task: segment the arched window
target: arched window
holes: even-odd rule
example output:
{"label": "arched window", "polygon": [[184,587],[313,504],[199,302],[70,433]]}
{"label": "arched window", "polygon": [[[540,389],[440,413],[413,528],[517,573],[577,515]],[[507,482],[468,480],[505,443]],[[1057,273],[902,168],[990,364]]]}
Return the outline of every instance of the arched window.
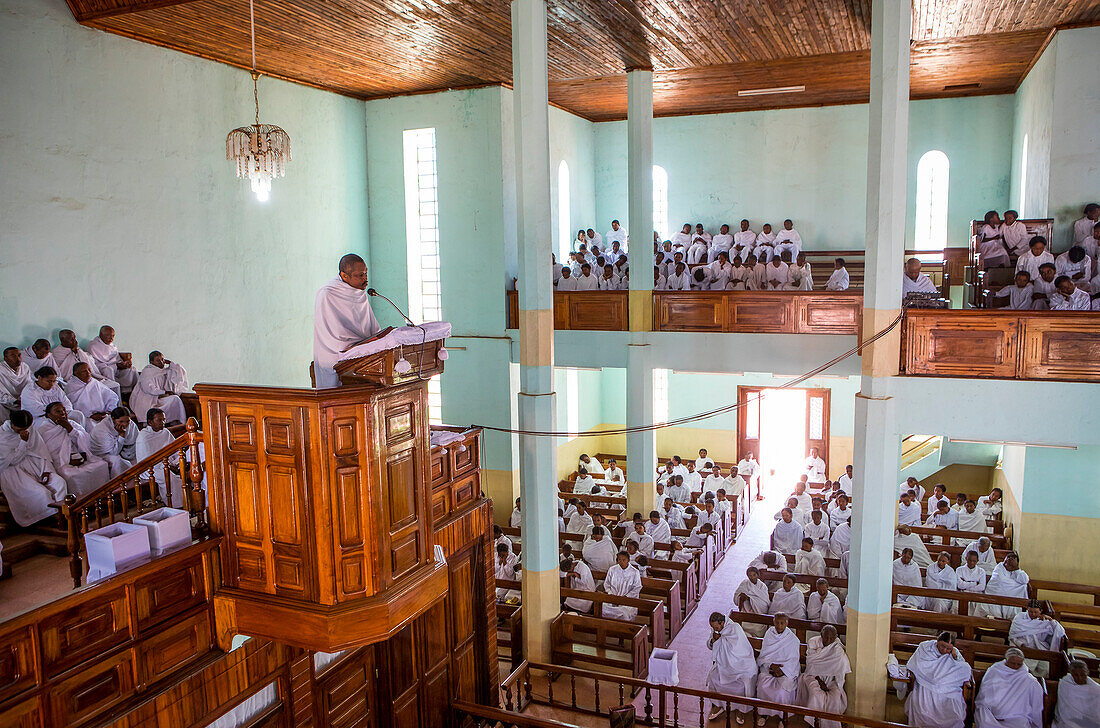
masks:
{"label": "arched window", "polygon": [[569,168],[566,161],[562,160],[559,165],[558,172],[558,251],[557,260],[559,265],[564,265],[569,258],[573,235],[571,228],[570,211],[570,191]]}
{"label": "arched window", "polygon": [[1020,184],[1018,210],[1020,217],[1026,217],[1025,208],[1027,176],[1029,136],[1025,133],[1022,144],[1020,172]]}
{"label": "arched window", "polygon": [[668,176],[666,170],[657,165],[653,165],[653,227],[662,240],[668,238]]}
{"label": "arched window", "polygon": [[919,250],[942,250],[947,244],[948,197],[949,183],[949,159],[942,151],[933,150],[924,154],[920,159],[917,167],[915,248]]}

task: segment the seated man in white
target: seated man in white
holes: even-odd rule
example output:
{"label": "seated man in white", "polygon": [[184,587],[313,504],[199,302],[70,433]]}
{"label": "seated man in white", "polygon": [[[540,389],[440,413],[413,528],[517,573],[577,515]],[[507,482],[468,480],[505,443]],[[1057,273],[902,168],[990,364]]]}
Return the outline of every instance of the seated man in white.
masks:
{"label": "seated man in white", "polygon": [[1066,311],[1090,311],[1092,302],[1089,293],[1075,286],[1073,280],[1064,274],[1055,279],[1056,292],[1050,297],[1050,309]]}
{"label": "seated man in white", "polygon": [[[759,569],[755,566],[749,566],[746,570],[746,577],[736,588],[733,598],[737,611],[761,615],[769,613],[771,598],[767,584],[759,578]],[[754,636],[761,637],[764,631],[762,626]]]}
{"label": "seated man in white", "polygon": [[902,494],[899,500],[897,521],[899,525],[916,526],[921,526],[921,507],[919,502],[915,502],[909,492]]}
{"label": "seated man in white", "polygon": [[687,270],[686,265],[682,262],[676,262],[673,274],[666,277],[666,290],[673,291],[686,291],[691,289],[691,280]]}
{"label": "seated man in white", "polygon": [[595,483],[595,479],[585,471],[582,467],[574,484],[573,493],[577,495],[584,495],[592,493]]}
{"label": "seated man in white", "polygon": [[1069,673],[1060,680],[1057,687],[1057,697],[1052,728],[1093,728],[1100,713],[1100,684],[1090,678],[1087,664],[1083,660],[1075,659],[1070,662]]}
{"label": "seated man in white", "polygon": [[772,257],[779,257],[774,248],[774,243],[776,236],[772,231],[772,227],[769,223],[765,223],[756,238],[753,253],[760,263],[765,264],[769,262]]}
{"label": "seated man in white", "polygon": [[604,479],[610,483],[626,483],[624,471],[619,467],[616,460],[612,458],[608,462],[607,468],[604,472]]}
{"label": "seated man in white", "polygon": [[[139,432],[135,445],[135,461],[141,461],[172,443],[175,439],[172,434],[166,427],[166,416],[162,410],[154,408],[146,412],[147,426]],[[187,494],[184,493],[182,478],[179,467],[179,457],[176,453],[170,457],[166,474],[163,463],[159,463],[154,469],[154,477],[157,483],[161,499],[167,504],[175,508],[188,510]],[[165,483],[166,477],[170,483],[171,500]]]}
{"label": "seated man in white", "polygon": [[788,277],[788,271],[789,267],[787,263],[782,261],[778,255],[774,255],[765,269],[765,285],[767,290],[781,290],[786,286]]}
{"label": "seated man in white", "polygon": [[66,382],[72,377],[73,367],[79,362],[87,363],[91,368],[93,377],[103,380],[108,387],[121,395],[121,387],[117,381],[104,378],[92,356],[79,346],[77,338],[74,332],[68,329],[64,329],[59,332],[58,337],[60,344],[51,351],[59,367],[57,371],[60,378]]}
{"label": "seated man in white", "polygon": [[583,452],[578,459],[578,470],[583,469],[588,472],[595,475],[603,475],[605,471],[604,467],[597,458],[592,457]]}
{"label": "seated man in white", "polygon": [[812,538],[803,538],[801,546],[799,550],[795,552],[795,561],[793,573],[810,575],[815,576],[824,576],[825,572],[825,562],[821,552],[814,548],[814,542]]}
{"label": "seated man in white", "polygon": [[[1009,552],[1005,557],[1003,562],[997,565],[987,580],[985,594],[993,596],[1001,596],[1019,599],[1028,599],[1029,578],[1026,572],[1019,568],[1019,556],[1014,552]],[[1018,607],[998,604],[975,604],[975,616],[986,616],[1005,619],[1011,619],[1022,610]]]}
{"label": "seated man in white", "polygon": [[674,502],[672,498],[666,496],[664,503],[661,510],[661,516],[669,525],[670,529],[685,529],[686,527],[684,520],[685,511],[681,506]]}
{"label": "seated man in white", "polygon": [[[977,505],[975,501],[968,498],[965,502],[962,510],[957,511],[958,521],[958,530],[962,531],[981,532],[989,532],[989,527],[986,522],[984,514],[977,510]],[[966,546],[973,542],[973,539],[961,538],[953,539],[954,545],[959,545]]]}
{"label": "seated man in white", "polygon": [[807,601],[807,619],[815,621],[838,623],[842,623],[845,619],[843,607],[838,597],[829,590],[827,579],[820,578],[816,581],[814,591],[810,592]]}
{"label": "seated man in white", "polygon": [[899,554],[906,548],[910,549],[913,553],[913,559],[919,568],[925,568],[933,563],[933,561],[923,541],[918,535],[914,534],[908,526],[903,525],[899,525],[895,533],[893,550]]}
{"label": "seated man in white", "polygon": [[[920,569],[913,560],[913,551],[909,548],[904,548],[900,557],[893,562],[892,572],[892,582],[894,586],[913,587],[923,587]],[[914,607],[918,609],[923,608],[925,601],[923,597],[907,594],[898,594],[897,603]]]}
{"label": "seated man in white", "polygon": [[803,526],[805,536],[812,539],[814,549],[824,556],[828,551],[832,530],[830,527],[829,514],[816,509],[811,511],[809,519]]}
{"label": "seated man in white", "polygon": [[[958,575],[950,563],[950,555],[946,552],[941,552],[938,556],[937,561],[927,567],[924,584],[926,588],[948,591],[958,591]],[[925,609],[946,614],[955,612],[956,603],[954,600],[929,597],[926,601]]]}
{"label": "seated man in white", "polygon": [[977,565],[983,569],[990,576],[997,565],[995,553],[992,547],[991,540],[987,537],[980,537],[977,542],[973,542],[966,547],[963,554],[964,559],[968,553],[974,553],[978,561]]}
{"label": "seated man in white", "polygon": [[1056,275],[1056,268],[1053,262],[1046,262],[1039,265],[1039,278],[1032,278],[1032,310],[1049,310],[1051,300],[1057,292],[1055,285]]}
{"label": "seated man in white", "polygon": [[127,410],[121,407],[112,410],[109,416],[98,423],[91,429],[91,453],[107,461],[110,467],[112,477],[116,477],[131,467],[136,461],[136,444],[138,433],[137,425],[132,421]]}
{"label": "seated man in white", "polygon": [[1087,290],[1089,282],[1094,274],[1092,259],[1088,257],[1082,246],[1073,246],[1067,251],[1057,256],[1055,260],[1056,272],[1058,276],[1064,275],[1070,277],[1076,286]]}
{"label": "seated man in white", "polygon": [[[559,564],[559,570],[561,577],[567,579],[568,588],[579,591],[596,591],[596,584],[589,566],[582,561],[566,557]],[[584,614],[591,613],[593,605],[591,601],[575,597],[570,597],[563,600],[562,606],[563,610]]]}
{"label": "seated man in white", "polygon": [[801,546],[804,533],[802,525],[793,520],[793,509],[786,507],[781,510],[781,517],[774,527],[771,540],[772,548],[784,554],[794,554]]}
{"label": "seated man in white", "polygon": [[707,475],[701,486],[703,493],[715,493],[729,484],[728,479],[723,475],[721,466],[715,465],[711,467],[709,476]]}
{"label": "seated man in white", "polygon": [[586,229],[586,237],[590,248],[595,247],[602,249],[604,247],[603,236],[596,232],[591,228]]}
{"label": "seated man in white", "polygon": [[[708,617],[712,632],[707,642],[708,648],[712,651],[713,665],[707,674],[705,687],[707,691],[732,696],[751,697],[755,695],[757,668],[754,650],[745,632],[740,625],[719,612],[714,612]],[[716,701],[704,700],[703,712],[711,722],[725,713],[726,705]],[[744,723],[743,713],[749,710],[734,704],[735,719],[738,724]]]}
{"label": "seated man in white", "polygon": [[[1060,623],[1051,617],[1042,613],[1042,602],[1031,598],[1028,603],[1026,611],[1020,612],[1012,619],[1007,642],[1014,647],[1029,649],[1062,652],[1067,633]],[[1046,678],[1049,673],[1049,663],[1044,661],[1024,659],[1028,667],[1037,677]]]}
{"label": "seated man in white", "polygon": [[834,261],[834,268],[824,288],[829,291],[843,291],[848,290],[850,283],[850,276],[845,266],[846,264],[844,258],[836,258]]}
{"label": "seated man in white", "polygon": [[676,248],[686,249],[691,244],[692,236],[691,224],[685,223],[680,231],[672,235],[670,239],[673,247]]}
{"label": "seated man in white", "polygon": [[707,262],[712,263],[716,261],[720,253],[727,253],[727,259],[734,242],[734,236],[730,234],[730,229],[728,224],[723,224],[720,228],[720,232],[712,238],[709,248]]}
{"label": "seated man in white", "polygon": [[829,516],[829,524],[834,531],[841,523],[850,522],[853,514],[853,510],[849,505],[849,496],[842,491],[828,510]]}
{"label": "seated man in white", "polygon": [[515,506],[509,518],[509,527],[514,528],[520,528],[522,523],[521,498],[515,498]]}
{"label": "seated man in white", "polygon": [[560,277],[557,281],[555,286],[556,290],[564,292],[577,291],[577,279],[573,275],[570,267],[562,267]]}
{"label": "seated man in white", "polygon": [[114,343],[115,329],[107,324],[100,328],[98,336],[89,343],[87,352],[93,359],[104,379],[117,382],[120,386],[121,392],[126,393],[132,391],[137,381],[137,374],[130,359],[121,355]]}
{"label": "seated man in white", "polygon": [[933,492],[927,497],[928,511],[930,513],[937,511],[937,505],[940,501],[947,503],[950,508],[950,500],[947,496],[946,491],[946,486],[942,483],[938,483],[933,486]]}
{"label": "seated man in white", "polygon": [[[504,544],[498,544],[496,548],[496,557],[494,561],[494,578],[498,580],[519,581],[521,568],[519,557],[515,554]],[[496,587],[496,597],[498,601],[502,601],[519,598],[520,592],[504,587]]]}
{"label": "seated man in white", "polygon": [[813,290],[813,284],[811,266],[807,261],[804,253],[799,252],[795,258],[795,262],[789,265],[786,290],[796,290],[809,291]]}
{"label": "seated man in white", "polygon": [[615,563],[617,550],[614,544],[601,526],[594,526],[589,537],[584,541],[581,552],[583,560],[595,571],[601,571],[605,572]]}
{"label": "seated man in white", "polygon": [[38,369],[35,373],[35,382],[24,388],[21,397],[21,402],[24,409],[32,414],[37,422],[44,418],[46,407],[53,402],[61,402],[73,420],[84,425],[84,415],[78,411],[74,411],[72,404],[58,382],[58,375],[52,368],[45,366]]}
{"label": "seated man in white", "polygon": [[54,402],[47,406],[45,418],[36,425],[50,453],[55,471],[65,479],[70,493],[79,496],[92,492],[111,478],[108,463],[91,453],[90,437],[82,425],[70,420],[63,404],[59,402]]}
{"label": "seated man in white", "polygon": [[183,403],[179,395],[187,390],[186,372],[178,363],[167,360],[161,352],[153,350],[148,357],[149,364],[141,370],[138,380],[138,384],[131,395],[130,406],[141,422],[150,408],[158,408],[164,411],[169,426],[185,422],[186,415]]}
{"label": "seated man in white", "polygon": [[1018,212],[1014,210],[1008,210],[1003,215],[1004,222],[1001,227],[1001,232],[1006,246],[1012,255],[1019,256],[1028,251],[1028,242],[1030,238],[1024,223],[1020,222]]}
{"label": "seated man in white", "polygon": [[[765,633],[757,659],[758,673],[756,695],[758,699],[781,704],[796,704],[798,682],[800,675],[800,643],[798,637],[788,627],[788,616],[784,614],[775,614],[773,626]],[[760,708],[758,712],[758,725],[764,725],[766,716],[781,716],[780,711]]]}
{"label": "seated man in white", "polygon": [[73,407],[81,413],[90,427],[96,422],[101,421],[112,410],[121,404],[119,396],[102,381],[93,377],[89,365],[83,362],[78,362],[73,369],[73,376],[67,383],[67,395],[72,403]]}
{"label": "seated man in white", "polygon": [[809,455],[805,460],[803,473],[808,476],[808,482],[814,484],[819,484],[824,483],[826,476],[826,463],[820,456],[817,448],[810,448]]}
{"label": "seated man in white", "polygon": [[962,728],[967,715],[967,708],[963,693],[963,686],[973,680],[973,670],[954,646],[952,635],[943,631],[936,640],[928,640],[920,643],[906,664],[905,669],[915,682],[905,702],[905,711],[910,725],[931,728]]}
{"label": "seated man in white", "polygon": [[982,678],[974,704],[974,728],[1042,728],[1045,689],[1041,681],[1032,675],[1025,664],[1023,652],[1017,648],[1009,648],[1005,653],[1005,659],[987,668]]}
{"label": "seated man in white", "polygon": [[649,520],[645,525],[646,533],[652,537],[654,544],[667,544],[672,541],[671,527],[667,521],[661,517],[661,512],[657,510],[651,511]]}
{"label": "seated man in white", "polygon": [[615,274],[613,265],[609,264],[604,264],[602,274],[597,278],[598,290],[605,291],[613,291],[621,289],[621,285],[620,278]]}
{"label": "seated man in white", "polygon": [[1003,509],[1003,494],[1000,488],[994,487],[988,495],[979,498],[977,504],[978,510],[983,513],[987,519],[995,519],[999,517]]}
{"label": "seated man in white", "polygon": [[[615,557],[615,563],[607,568],[604,583],[604,589],[607,594],[621,597],[638,598],[642,587],[640,571],[631,564],[627,551],[619,551]],[[636,607],[622,605],[604,604],[602,608],[602,615],[607,618],[626,620],[633,620],[637,615],[638,611]]]}
{"label": "seated man in white", "polygon": [[696,462],[688,460],[684,465],[688,472],[682,476],[683,480],[683,485],[688,488],[689,493],[696,493],[701,492],[702,486],[702,476],[696,470]]}
{"label": "seated man in white", "polygon": [[687,250],[686,257],[686,262],[690,265],[696,265],[707,262],[708,242],[701,236],[693,234],[692,241]]}
{"label": "seated man in white", "polygon": [[666,489],[666,495],[676,503],[686,504],[691,502],[691,489],[687,486],[683,477],[679,475],[675,475],[671,477],[671,482]]}
{"label": "seated man in white", "polygon": [[907,492],[912,491],[912,500],[918,503],[923,499],[926,492],[924,488],[915,477],[909,476],[904,483],[899,485],[899,497]]}
{"label": "seated man in white", "polygon": [[958,530],[958,524],[959,518],[958,513],[951,509],[948,499],[938,501],[935,512],[931,513],[925,523],[925,527],[935,527],[953,530]]}
{"label": "seated man in white", "polygon": [[0,488],[7,502],[13,519],[19,526],[28,526],[50,517],[56,517],[58,512],[50,507],[51,503],[63,501],[69,495],[66,481],[56,471],[48,448],[40,433],[33,427],[34,421],[30,413],[24,410],[13,411],[8,421],[0,425]]}
{"label": "seated man in white", "polygon": [[773,593],[769,605],[769,613],[774,615],[783,614],[795,619],[806,619],[806,600],[805,593],[799,588],[793,576],[788,574],[783,577],[782,586]]}
{"label": "seated man in white", "polygon": [[1003,287],[994,294],[993,307],[997,308],[1006,307],[1012,310],[1032,310],[1034,305],[1034,295],[1035,289],[1028,271],[1020,270],[1015,273],[1014,283]]}
{"label": "seated man in white", "polygon": [[627,241],[627,231],[620,224],[618,220],[612,220],[611,224],[611,228],[603,237],[604,241],[611,246],[617,241],[620,245],[626,246]]}
{"label": "seated man in white", "polygon": [[920,292],[937,292],[937,288],[928,276],[921,273],[921,262],[916,258],[909,258],[905,264],[905,269],[902,282],[902,288],[903,300],[909,293]]}
{"label": "seated man in white", "polygon": [[0,364],[0,423],[6,421],[12,412],[21,409],[20,398],[23,390],[32,383],[34,378],[29,366],[22,361],[22,352],[16,347],[7,347],[3,353],[3,360]]}
{"label": "seated man in white", "polygon": [[[749,566],[757,569],[761,571],[773,571],[781,573],[786,573],[790,570],[784,555],[777,551],[769,550],[761,553],[751,561]],[[780,583],[774,581],[765,582],[770,592],[774,592],[780,587]]]}
{"label": "seated man in white", "polygon": [[775,256],[781,256],[785,252],[790,254],[792,260],[796,259],[802,249],[802,240],[800,234],[793,227],[793,223],[789,218],[783,222],[783,228],[776,234],[774,242]]}
{"label": "seated man in white", "polygon": [[[842,642],[838,638],[836,628],[830,624],[823,627],[819,636],[810,637],[807,643],[805,670],[800,680],[799,691],[799,703],[811,709],[841,714],[847,709],[847,698],[844,690],[845,676],[852,671]],[[840,728],[841,724],[837,721],[819,720],[815,722],[819,728]]]}
{"label": "seated man in white", "polygon": [[1039,267],[1046,262],[1055,265],[1055,260],[1052,254],[1047,251],[1047,242],[1045,237],[1037,235],[1031,238],[1028,244],[1029,250],[1017,258],[1016,271],[1025,270],[1029,272],[1032,281],[1036,281],[1040,276]]}
{"label": "seated man in white", "polygon": [[599,285],[596,276],[592,275],[592,266],[586,262],[581,267],[581,273],[576,280],[576,290],[581,291],[598,290]]}
{"label": "seated man in white", "polygon": [[22,360],[27,365],[30,370],[32,377],[37,370],[44,366],[48,366],[57,371],[61,370],[52,352],[50,343],[47,339],[41,338],[35,341],[32,345],[21,350]]}
{"label": "seated man in white", "polygon": [[1073,240],[1074,244],[1079,244],[1089,236],[1100,219],[1100,204],[1094,203],[1089,203],[1083,207],[1083,217],[1074,222],[1073,235]]}
{"label": "seated man in white", "polygon": [[757,236],[755,232],[750,229],[750,222],[746,219],[740,220],[740,229],[733,237],[733,242],[734,250],[743,258],[747,255],[746,250],[749,254],[754,250]]}
{"label": "seated man in white", "polygon": [[592,516],[587,513],[587,508],[583,502],[579,501],[576,505],[576,511],[568,518],[566,531],[569,533],[584,533],[587,528],[593,526],[593,521]]}

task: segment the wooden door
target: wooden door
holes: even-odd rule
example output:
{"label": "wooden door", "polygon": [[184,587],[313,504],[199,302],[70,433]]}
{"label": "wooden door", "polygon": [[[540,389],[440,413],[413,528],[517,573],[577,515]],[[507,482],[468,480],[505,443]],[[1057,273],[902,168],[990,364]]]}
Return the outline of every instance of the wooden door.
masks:
{"label": "wooden door", "polygon": [[745,457],[751,452],[759,461],[760,455],[761,407],[761,397],[764,390],[758,387],[738,386],[738,398],[737,447],[737,461]]}
{"label": "wooden door", "polygon": [[828,474],[829,454],[830,390],[826,388],[806,389],[806,443],[807,456],[810,448],[816,448],[819,456],[826,462],[826,474]]}

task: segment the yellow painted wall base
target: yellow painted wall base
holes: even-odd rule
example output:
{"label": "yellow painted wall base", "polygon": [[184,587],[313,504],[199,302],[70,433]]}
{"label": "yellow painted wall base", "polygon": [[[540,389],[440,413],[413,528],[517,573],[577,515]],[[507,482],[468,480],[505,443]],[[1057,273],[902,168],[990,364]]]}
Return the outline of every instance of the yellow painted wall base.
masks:
{"label": "yellow painted wall base", "polygon": [[930,493],[935,484],[942,483],[946,485],[948,495],[953,502],[955,493],[960,492],[975,494],[981,494],[988,493],[992,486],[994,468],[990,466],[963,464],[952,464],[946,466],[919,483]]}
{"label": "yellow painted wall base", "polygon": [[498,525],[505,526],[508,522],[514,506],[515,497],[519,497],[519,471],[482,469],[480,473],[482,490],[485,495],[493,501],[494,522]]}
{"label": "yellow painted wall base", "polygon": [[878,614],[860,613],[850,608],[847,611],[847,625],[846,650],[852,669],[845,686],[848,697],[848,710],[850,714],[879,719],[885,717],[886,705],[886,664],[890,648],[890,612]]}
{"label": "yellow painted wall base", "polygon": [[1046,514],[1023,513],[1014,535],[1014,544],[1021,557],[1021,566],[1033,579],[1063,581],[1081,584],[1100,584],[1100,560],[1093,558],[1067,558],[1067,548],[1071,547],[1074,554],[1100,554],[1100,519]]}
{"label": "yellow painted wall base", "polygon": [[549,663],[551,659],[550,623],[560,614],[560,579],[557,567],[544,571],[524,571],[521,591],[523,635],[526,659],[535,662]]}

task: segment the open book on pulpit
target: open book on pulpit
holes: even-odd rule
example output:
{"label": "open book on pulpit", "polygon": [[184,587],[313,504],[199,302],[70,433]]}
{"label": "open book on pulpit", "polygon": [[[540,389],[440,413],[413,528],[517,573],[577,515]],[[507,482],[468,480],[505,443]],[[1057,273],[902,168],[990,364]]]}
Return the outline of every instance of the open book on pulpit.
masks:
{"label": "open book on pulpit", "polygon": [[428,322],[419,326],[387,327],[374,336],[351,346],[342,353],[334,368],[343,385],[390,386],[420,379],[427,379],[443,372],[443,362],[447,357],[444,340],[451,332],[451,325],[447,322]]}

